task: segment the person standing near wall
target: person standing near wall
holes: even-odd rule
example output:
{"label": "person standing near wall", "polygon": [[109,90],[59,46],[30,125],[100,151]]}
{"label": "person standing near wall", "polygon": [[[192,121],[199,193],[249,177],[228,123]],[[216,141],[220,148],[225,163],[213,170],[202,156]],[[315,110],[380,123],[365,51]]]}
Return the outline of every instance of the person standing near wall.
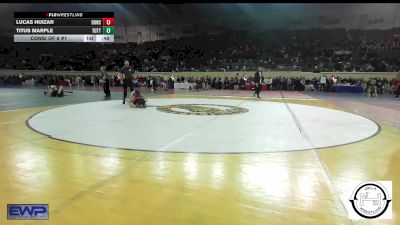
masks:
{"label": "person standing near wall", "polygon": [[400,82],[398,82],[397,85],[396,97],[394,98],[399,98],[400,94]]}
{"label": "person standing near wall", "polygon": [[377,78],[377,93],[382,95],[383,93],[383,82],[381,78]]}
{"label": "person standing near wall", "polygon": [[323,90],[321,91],[326,92],[326,84],[327,82],[326,75],[323,75],[320,79],[320,91]]}
{"label": "person standing near wall", "polygon": [[103,81],[103,90],[105,94],[105,97],[111,97],[110,88],[110,80],[108,75],[105,70],[105,67],[104,66],[100,68],[101,70],[102,77]]}
{"label": "person standing near wall", "polygon": [[389,85],[390,87],[390,94],[396,95],[397,93],[397,89],[400,83],[400,72],[396,77],[391,80]]}

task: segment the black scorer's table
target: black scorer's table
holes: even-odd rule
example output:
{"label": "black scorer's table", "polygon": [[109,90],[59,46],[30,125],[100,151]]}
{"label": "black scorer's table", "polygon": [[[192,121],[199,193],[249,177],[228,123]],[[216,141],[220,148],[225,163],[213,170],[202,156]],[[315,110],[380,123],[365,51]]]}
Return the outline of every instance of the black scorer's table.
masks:
{"label": "black scorer's table", "polygon": [[114,12],[14,12],[14,42],[107,42],[114,43]]}

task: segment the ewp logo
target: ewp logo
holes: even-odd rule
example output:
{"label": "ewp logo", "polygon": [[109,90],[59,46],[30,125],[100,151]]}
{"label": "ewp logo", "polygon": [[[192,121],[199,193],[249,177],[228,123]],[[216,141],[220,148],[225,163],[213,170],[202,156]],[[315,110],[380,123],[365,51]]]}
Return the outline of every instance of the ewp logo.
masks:
{"label": "ewp logo", "polygon": [[8,204],[7,207],[7,219],[10,220],[48,220],[48,215],[49,213],[48,208],[48,204]]}

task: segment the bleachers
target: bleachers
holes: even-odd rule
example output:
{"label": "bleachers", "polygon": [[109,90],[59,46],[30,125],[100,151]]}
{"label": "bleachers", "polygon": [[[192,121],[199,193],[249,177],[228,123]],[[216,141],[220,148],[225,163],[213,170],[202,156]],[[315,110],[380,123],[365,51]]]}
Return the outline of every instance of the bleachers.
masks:
{"label": "bleachers", "polygon": [[[391,72],[400,70],[399,52],[400,48],[400,29],[386,30],[374,30],[370,31],[337,29],[312,29],[289,31],[283,30],[265,31],[257,33],[232,32],[215,35],[202,34],[197,36],[163,41],[148,42],[140,45],[133,43],[124,44],[74,43],[13,43],[8,39],[2,39],[2,47],[0,51],[0,69],[34,69],[66,71],[70,70],[83,71],[97,70],[103,65],[107,66],[107,71],[117,71],[125,59],[129,59],[138,71],[206,71],[237,70],[246,65],[248,70],[254,70],[258,65],[271,70],[278,70],[283,67],[288,68],[297,68],[302,71],[340,71]],[[335,55],[335,51],[351,51],[351,55]]]}

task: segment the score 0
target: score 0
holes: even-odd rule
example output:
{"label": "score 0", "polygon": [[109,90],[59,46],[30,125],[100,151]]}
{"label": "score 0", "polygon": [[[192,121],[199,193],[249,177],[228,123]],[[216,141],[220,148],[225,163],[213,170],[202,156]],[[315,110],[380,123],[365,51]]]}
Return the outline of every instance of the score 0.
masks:
{"label": "score 0", "polygon": [[101,25],[106,26],[114,26],[114,18],[103,18],[102,22],[104,23]]}

